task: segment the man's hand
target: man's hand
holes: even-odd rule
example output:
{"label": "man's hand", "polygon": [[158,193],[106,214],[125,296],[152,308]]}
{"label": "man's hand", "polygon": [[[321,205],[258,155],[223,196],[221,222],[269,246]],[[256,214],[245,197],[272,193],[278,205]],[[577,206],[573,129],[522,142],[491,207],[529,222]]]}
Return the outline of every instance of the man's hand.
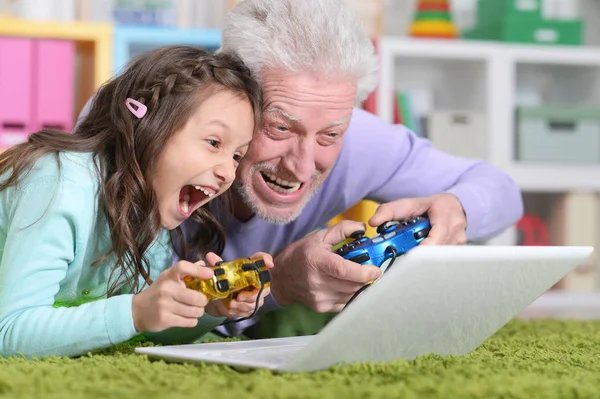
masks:
{"label": "man's hand", "polygon": [[422,241],[420,245],[462,245],[466,243],[467,239],[466,232],[467,222],[465,212],[458,198],[451,194],[443,193],[424,198],[402,199],[384,204],[380,205],[369,221],[369,225],[375,227],[389,220],[404,220],[425,214],[427,214],[432,227],[427,238]]}
{"label": "man's hand", "polygon": [[341,311],[347,302],[357,290],[370,281],[379,277],[381,273],[379,268],[369,265],[364,266],[347,260],[331,251],[331,247],[349,237],[356,230],[365,230],[364,224],[352,221],[343,221],[331,227],[312,234],[288,246],[274,258],[275,267],[271,271],[272,278],[271,292],[275,300],[282,306],[286,306],[294,302],[299,302],[318,312],[336,312]]}

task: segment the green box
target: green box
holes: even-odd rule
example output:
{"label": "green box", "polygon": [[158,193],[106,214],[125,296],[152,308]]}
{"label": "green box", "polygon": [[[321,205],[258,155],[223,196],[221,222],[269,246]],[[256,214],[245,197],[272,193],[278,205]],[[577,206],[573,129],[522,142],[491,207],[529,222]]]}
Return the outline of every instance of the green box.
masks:
{"label": "green box", "polygon": [[477,7],[477,22],[478,26],[484,26],[495,25],[508,18],[525,22],[536,22],[543,19],[542,12],[542,0],[480,0]]}
{"label": "green box", "polygon": [[580,20],[569,21],[555,20],[542,20],[535,22],[527,22],[518,17],[508,17],[494,25],[479,25],[474,29],[463,34],[464,38],[470,39],[491,40],[509,42],[532,44],[555,45],[581,45],[583,41],[583,22]]}
{"label": "green box", "polygon": [[600,108],[534,107],[517,108],[516,115],[516,134],[515,147],[517,160],[529,162],[563,162],[596,164],[600,163]]}

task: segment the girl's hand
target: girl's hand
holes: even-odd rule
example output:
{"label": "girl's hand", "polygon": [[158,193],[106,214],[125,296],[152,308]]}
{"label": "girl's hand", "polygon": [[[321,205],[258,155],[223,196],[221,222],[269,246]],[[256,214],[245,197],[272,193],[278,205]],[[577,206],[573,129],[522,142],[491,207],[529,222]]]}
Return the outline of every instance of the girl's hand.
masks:
{"label": "girl's hand", "polygon": [[186,275],[206,280],[213,277],[213,271],[205,266],[204,262],[200,261],[195,264],[187,261],[179,261],[172,267],[162,272],[158,279],[145,290],[133,296],[132,310],[134,325],[137,332],[158,332],[173,327],[195,327],[200,317],[204,314],[208,299],[204,294],[187,288],[183,280]]}
{"label": "girl's hand", "polygon": [[[254,312],[255,307],[259,308],[263,306],[265,297],[270,294],[270,287],[265,287],[261,293],[257,306],[257,298],[260,288],[254,288],[249,290],[238,292],[237,296],[233,299],[225,300],[220,299],[211,301],[206,307],[206,312],[216,317],[236,318],[249,316]],[[272,256],[266,253],[258,252],[251,256],[252,259],[262,258],[265,262],[266,268],[271,269],[274,265]],[[214,253],[209,253],[206,257],[209,264],[213,265],[222,259]]]}

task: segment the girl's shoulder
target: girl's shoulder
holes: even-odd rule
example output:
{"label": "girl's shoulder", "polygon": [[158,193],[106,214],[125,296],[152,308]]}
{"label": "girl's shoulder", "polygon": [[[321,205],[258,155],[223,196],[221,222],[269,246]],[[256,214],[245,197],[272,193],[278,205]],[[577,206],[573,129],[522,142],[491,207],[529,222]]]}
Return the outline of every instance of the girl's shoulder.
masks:
{"label": "girl's shoulder", "polygon": [[89,188],[96,189],[99,184],[99,178],[96,159],[92,153],[64,152],[57,154],[47,154],[36,160],[23,182],[24,185],[33,184],[37,182],[52,180],[58,182],[67,182],[72,183],[81,188]]}

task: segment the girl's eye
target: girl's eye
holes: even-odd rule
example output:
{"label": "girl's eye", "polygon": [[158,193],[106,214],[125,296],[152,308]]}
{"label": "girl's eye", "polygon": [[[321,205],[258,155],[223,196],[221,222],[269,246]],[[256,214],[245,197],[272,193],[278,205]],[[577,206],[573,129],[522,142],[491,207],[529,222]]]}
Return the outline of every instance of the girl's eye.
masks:
{"label": "girl's eye", "polygon": [[208,139],[206,140],[208,144],[216,148],[218,148],[220,144],[221,143],[217,140],[212,139]]}
{"label": "girl's eye", "polygon": [[242,155],[240,154],[236,154],[238,153],[234,154],[233,158],[236,162],[240,162],[241,158],[242,160]]}

